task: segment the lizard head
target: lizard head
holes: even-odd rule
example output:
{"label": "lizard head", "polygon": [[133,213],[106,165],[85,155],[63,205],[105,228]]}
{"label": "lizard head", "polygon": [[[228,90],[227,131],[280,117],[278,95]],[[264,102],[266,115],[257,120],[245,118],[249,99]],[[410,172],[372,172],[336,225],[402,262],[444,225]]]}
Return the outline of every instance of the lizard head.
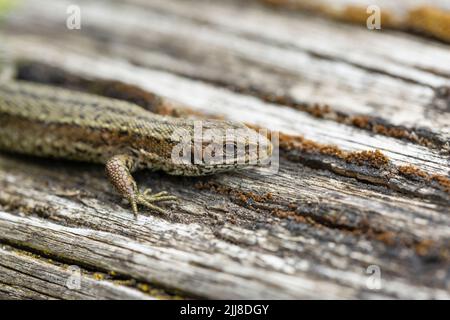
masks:
{"label": "lizard head", "polygon": [[239,123],[228,121],[211,120],[205,121],[185,121],[176,126],[171,135],[170,140],[167,144],[171,146],[170,158],[159,164],[159,167],[170,174],[195,176],[210,174],[253,166],[263,165],[268,163],[272,154],[272,144],[265,136]]}

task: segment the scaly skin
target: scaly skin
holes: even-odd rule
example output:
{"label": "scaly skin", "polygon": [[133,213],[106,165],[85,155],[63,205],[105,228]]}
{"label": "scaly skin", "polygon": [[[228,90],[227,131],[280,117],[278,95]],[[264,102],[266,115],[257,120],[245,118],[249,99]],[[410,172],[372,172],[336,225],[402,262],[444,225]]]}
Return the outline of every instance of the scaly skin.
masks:
{"label": "scaly skin", "polygon": [[[268,140],[242,125],[226,121],[201,121],[203,136],[194,135],[195,121],[161,116],[149,112],[136,105],[122,101],[46,86],[8,80],[0,84],[0,150],[45,157],[60,158],[104,164],[110,181],[121,195],[129,201],[135,214],[138,212],[138,204],[159,212],[165,213],[155,202],[177,199],[165,192],[150,194],[150,190],[140,192],[131,173],[138,169],[162,170],[170,174],[190,176],[203,175],[246,167],[257,164],[271,156],[272,146]],[[216,150],[231,150],[231,157],[224,162],[221,158],[208,162],[196,161],[189,156],[186,161],[175,161],[172,155],[175,149],[179,153],[181,142],[188,143],[191,154],[210,152],[211,142],[218,142],[219,146]],[[245,146],[244,153],[234,151],[238,145]],[[208,130],[213,134],[213,138],[207,134]],[[253,152],[259,147],[260,152]]]}

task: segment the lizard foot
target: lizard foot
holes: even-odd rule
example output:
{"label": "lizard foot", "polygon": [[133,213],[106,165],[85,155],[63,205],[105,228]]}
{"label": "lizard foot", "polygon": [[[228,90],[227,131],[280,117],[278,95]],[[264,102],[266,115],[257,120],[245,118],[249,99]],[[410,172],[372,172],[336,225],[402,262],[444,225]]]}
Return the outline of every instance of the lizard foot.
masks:
{"label": "lizard foot", "polygon": [[170,195],[165,191],[153,194],[151,194],[151,189],[146,189],[143,193],[139,193],[130,201],[131,203],[134,214],[137,216],[138,212],[137,206],[138,204],[163,214],[169,215],[169,212],[154,204],[155,202],[166,201],[172,201],[177,200],[177,197]]}

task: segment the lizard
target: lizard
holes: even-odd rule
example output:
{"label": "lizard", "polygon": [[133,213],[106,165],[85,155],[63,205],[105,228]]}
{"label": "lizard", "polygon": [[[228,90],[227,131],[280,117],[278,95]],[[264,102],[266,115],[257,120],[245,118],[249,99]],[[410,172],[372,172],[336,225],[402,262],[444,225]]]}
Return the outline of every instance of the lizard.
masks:
{"label": "lizard", "polygon": [[[198,176],[239,169],[260,164],[270,158],[272,151],[272,144],[267,138],[240,123],[222,120],[201,120],[202,132],[212,132],[211,137],[206,134],[195,135],[196,121],[189,119],[175,118],[152,113],[133,103],[36,83],[9,79],[0,80],[0,150],[28,155],[72,160],[103,164],[106,169],[106,175],[119,194],[130,203],[134,215],[138,216],[138,205],[165,214],[169,213],[159,206],[159,202],[178,199],[164,191],[152,194],[150,189],[143,191],[139,189],[132,174],[140,169],[161,170],[169,174],[187,176]],[[212,151],[209,161],[199,161],[195,155],[204,155],[207,150]],[[181,145],[181,154],[185,153],[181,161],[174,155]]]}
{"label": "lizard", "polygon": [[[121,196],[128,200],[136,217],[139,204],[161,213],[168,213],[155,203],[177,199],[165,191],[152,194],[150,189],[141,192],[131,174],[140,169],[162,170],[170,174],[189,176],[203,175],[238,169],[259,163],[270,158],[272,151],[272,142],[241,124],[228,121],[207,120],[202,122],[202,127],[214,132],[215,138],[219,137],[219,149],[224,148],[227,156],[231,145],[231,157],[215,161],[203,162],[194,157],[190,157],[185,161],[174,161],[173,150],[180,145],[181,140],[191,148],[191,156],[201,154],[211,146],[206,144],[204,138],[194,134],[195,124],[193,120],[179,119],[152,113],[132,103],[54,87],[13,80],[14,69],[13,64],[9,59],[4,46],[0,45],[0,150],[38,156],[93,162],[105,165],[106,173],[112,184]],[[237,152],[237,146],[244,146],[243,153]],[[5,12],[9,5],[5,10],[0,12],[0,23]]]}

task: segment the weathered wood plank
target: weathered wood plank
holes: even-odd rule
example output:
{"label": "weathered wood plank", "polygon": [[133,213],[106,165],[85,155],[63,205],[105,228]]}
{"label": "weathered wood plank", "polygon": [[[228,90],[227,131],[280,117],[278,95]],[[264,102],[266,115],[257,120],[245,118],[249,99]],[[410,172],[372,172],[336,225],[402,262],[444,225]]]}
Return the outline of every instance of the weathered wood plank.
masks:
{"label": "weathered wood plank", "polygon": [[[112,270],[150,283],[155,282],[196,295],[220,298],[244,297],[261,298],[354,297],[367,298],[379,294],[386,297],[441,297],[445,289],[437,289],[433,279],[434,275],[448,269],[448,214],[441,214],[449,209],[425,203],[418,199],[401,199],[400,195],[388,195],[383,191],[368,191],[365,186],[350,180],[332,179],[326,174],[320,178],[315,170],[282,164],[284,169],[277,179],[263,179],[257,175],[239,174],[218,176],[211,181],[216,187],[200,184],[201,192],[196,191],[199,181],[174,178],[156,179],[156,174],[145,175],[151,183],[139,182],[156,190],[162,186],[182,199],[181,204],[172,208],[173,216],[167,220],[157,216],[140,216],[136,222],[126,206],[120,206],[98,167],[62,165],[49,167],[46,161],[36,164],[16,158],[2,159],[2,208],[17,214],[2,213],[0,221],[0,239],[107,270]],[[380,292],[372,292],[365,287],[365,268],[373,264],[381,266],[387,286]],[[273,200],[259,200],[267,193],[271,193]],[[80,195],[73,194],[80,185],[84,185]],[[418,268],[425,271],[418,276],[412,271]],[[343,283],[348,293],[341,292],[342,286],[335,283]],[[391,259],[402,252],[402,259]],[[408,284],[408,289],[400,288],[400,284]]]}
{"label": "weathered wood plank", "polygon": [[[0,249],[0,268],[0,295],[11,298],[151,297],[134,288],[112,285],[114,278],[98,282],[87,273],[82,291],[66,292],[61,281],[67,277],[66,261],[106,274],[112,271],[121,277],[180,291],[186,296],[212,298],[449,298],[450,268],[450,208],[449,160],[444,148],[449,136],[449,115],[445,96],[436,103],[438,88],[447,87],[450,76],[448,46],[394,32],[377,34],[317,18],[276,12],[252,2],[216,1],[157,1],[100,2],[76,1],[83,7],[82,31],[65,30],[65,1],[46,1],[46,7],[29,1],[9,19],[2,42],[8,46],[13,58],[29,60],[28,66],[20,69],[19,78],[108,95],[112,92],[101,87],[114,87],[114,96],[129,99],[162,114],[175,109],[178,115],[197,117],[223,117],[282,132],[279,171],[270,177],[257,171],[246,171],[201,178],[185,178],[145,172],[136,175],[140,186],[174,193],[181,201],[171,205],[169,217],[144,212],[135,219],[126,204],[121,202],[106,180],[101,166],[0,154],[0,242],[11,248],[32,252],[35,256],[16,255],[12,250]],[[408,133],[430,139],[430,143],[409,137],[405,140],[353,123],[356,116],[378,117],[387,128],[403,125]],[[367,287],[367,267],[373,265],[381,268],[382,286],[379,291]],[[333,111],[320,113],[313,104],[329,104]],[[360,151],[379,148],[388,157]],[[47,263],[38,256],[51,257],[57,264]],[[35,273],[29,269],[43,275],[25,284]],[[326,42],[333,33],[333,46]]]}

